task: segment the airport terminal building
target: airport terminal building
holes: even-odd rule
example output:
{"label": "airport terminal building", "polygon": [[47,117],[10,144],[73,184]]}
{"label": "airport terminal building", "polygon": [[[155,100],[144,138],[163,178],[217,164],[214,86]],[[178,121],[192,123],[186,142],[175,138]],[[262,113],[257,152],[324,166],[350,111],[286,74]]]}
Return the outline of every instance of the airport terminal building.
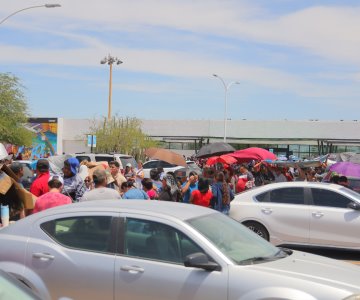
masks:
{"label": "airport terminal building", "polygon": [[[360,121],[355,120],[349,121],[330,121],[308,120],[303,121],[279,120],[275,121],[247,120],[227,120],[227,141],[237,149],[241,149],[254,146],[269,149],[276,154],[295,155],[301,158],[314,157],[322,154],[340,152],[360,152]],[[162,147],[170,149],[189,156],[195,153],[202,145],[213,142],[223,141],[224,133],[224,121],[218,120],[142,120],[142,129],[145,134],[161,142]],[[90,132],[91,125],[93,121],[89,119],[48,118],[57,124],[57,143],[56,147],[57,153],[90,152],[89,148],[86,144],[87,136]]]}

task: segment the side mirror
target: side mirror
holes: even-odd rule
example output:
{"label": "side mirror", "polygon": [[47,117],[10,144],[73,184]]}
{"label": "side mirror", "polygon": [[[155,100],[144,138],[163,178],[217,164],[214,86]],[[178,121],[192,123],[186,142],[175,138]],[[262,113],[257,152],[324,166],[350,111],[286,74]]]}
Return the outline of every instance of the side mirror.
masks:
{"label": "side mirror", "polygon": [[352,201],[348,204],[348,205],[347,207],[354,210],[360,210],[360,204],[356,202]]}
{"label": "side mirror", "polygon": [[186,267],[192,267],[199,268],[203,269],[207,271],[212,271],[217,270],[217,271],[221,270],[221,268],[217,263],[209,261],[208,257],[206,254],[199,252],[187,255],[185,259],[184,264]]}

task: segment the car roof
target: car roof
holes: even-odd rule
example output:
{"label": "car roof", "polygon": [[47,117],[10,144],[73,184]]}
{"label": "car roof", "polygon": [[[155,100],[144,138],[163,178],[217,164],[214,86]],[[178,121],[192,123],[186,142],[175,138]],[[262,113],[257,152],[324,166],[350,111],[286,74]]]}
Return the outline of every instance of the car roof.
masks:
{"label": "car roof", "polygon": [[309,187],[325,188],[331,190],[342,190],[345,188],[342,186],[337,184],[320,182],[295,181],[291,182],[287,182],[273,183],[253,188],[245,191],[237,195],[244,195],[252,193],[258,193],[267,191],[279,188],[294,187],[306,187],[311,188]]}
{"label": "car roof", "polygon": [[69,217],[73,212],[104,212],[135,213],[148,215],[165,218],[174,218],[182,221],[193,218],[214,213],[217,213],[214,210],[199,206],[190,204],[164,201],[150,200],[116,200],[101,200],[87,201],[65,205],[55,207],[30,215],[25,218],[18,221],[14,224],[3,229],[0,232],[10,233],[12,231],[17,232],[19,231],[15,228],[20,226],[22,229],[29,228],[34,221],[40,218],[61,213],[69,213]]}

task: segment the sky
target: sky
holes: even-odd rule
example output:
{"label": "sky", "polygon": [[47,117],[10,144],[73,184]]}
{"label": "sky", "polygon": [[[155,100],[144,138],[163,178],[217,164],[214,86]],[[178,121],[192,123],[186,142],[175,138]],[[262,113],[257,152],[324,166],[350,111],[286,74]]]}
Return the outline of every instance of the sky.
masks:
{"label": "sky", "polygon": [[[225,96],[227,96],[227,118],[234,120],[246,119],[251,120],[360,120],[360,2],[355,0],[102,0],[53,0],[62,7],[54,8],[33,8],[16,13],[0,25],[0,72],[13,74],[21,79],[29,108],[29,114],[33,117],[94,118],[107,117],[110,67],[99,63],[108,53],[124,62],[119,65],[113,65],[112,78],[112,114],[143,119],[170,119],[224,120]],[[0,22],[9,15],[21,9],[46,4],[40,0],[0,0]]]}

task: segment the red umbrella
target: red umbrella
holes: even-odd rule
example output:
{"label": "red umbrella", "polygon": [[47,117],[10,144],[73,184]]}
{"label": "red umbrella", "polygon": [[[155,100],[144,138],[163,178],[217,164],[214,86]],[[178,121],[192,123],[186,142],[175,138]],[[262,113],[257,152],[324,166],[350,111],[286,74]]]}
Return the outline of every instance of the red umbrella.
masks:
{"label": "red umbrella", "polygon": [[207,160],[207,165],[213,165],[217,163],[230,164],[236,163],[237,161],[237,159],[229,155],[223,155],[219,156],[215,156],[211,157]]}
{"label": "red umbrella", "polygon": [[248,162],[252,160],[262,161],[263,160],[275,160],[277,159],[276,155],[269,151],[262,148],[253,147],[245,149],[236,151],[233,153],[227,155],[234,157],[239,161],[237,162]]}

